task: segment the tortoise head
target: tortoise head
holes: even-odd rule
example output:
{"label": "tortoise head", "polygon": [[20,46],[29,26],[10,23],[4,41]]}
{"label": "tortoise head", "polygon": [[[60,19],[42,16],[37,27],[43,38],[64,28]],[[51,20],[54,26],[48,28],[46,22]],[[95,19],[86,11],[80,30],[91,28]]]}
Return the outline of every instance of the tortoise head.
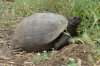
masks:
{"label": "tortoise head", "polygon": [[69,21],[71,22],[68,22],[72,24],[70,25],[75,25],[76,26],[80,24],[82,20],[81,17],[77,16],[74,16],[76,17],[72,17]]}
{"label": "tortoise head", "polygon": [[76,16],[74,17],[73,17],[69,20],[67,29],[68,31],[71,35],[72,36],[77,36],[77,28],[79,24],[80,24],[82,20],[81,21],[81,17],[77,16]]}

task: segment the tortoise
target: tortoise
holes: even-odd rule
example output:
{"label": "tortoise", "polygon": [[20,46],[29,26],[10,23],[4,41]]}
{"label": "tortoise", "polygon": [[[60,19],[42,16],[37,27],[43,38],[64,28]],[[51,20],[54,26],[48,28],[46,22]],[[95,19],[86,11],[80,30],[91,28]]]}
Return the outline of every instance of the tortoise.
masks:
{"label": "tortoise", "polygon": [[31,15],[27,17],[26,17],[20,22],[16,25],[16,28],[14,32],[13,41],[13,49],[20,51],[25,50],[23,51],[30,52],[34,51],[38,52],[46,50],[47,51],[52,49],[53,48],[57,50],[58,50],[65,46],[69,44],[69,42],[70,36],[75,37],[73,36],[77,36],[77,28],[78,26],[81,22],[81,18],[77,16],[73,17],[69,20],[67,19],[63,16],[59,14],[51,13],[35,13]]}

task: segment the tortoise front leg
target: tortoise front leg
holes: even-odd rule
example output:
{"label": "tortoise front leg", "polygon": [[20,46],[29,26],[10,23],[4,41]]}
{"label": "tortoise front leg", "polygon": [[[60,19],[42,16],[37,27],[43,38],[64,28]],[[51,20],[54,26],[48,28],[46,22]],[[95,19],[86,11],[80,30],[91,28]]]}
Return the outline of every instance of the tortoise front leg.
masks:
{"label": "tortoise front leg", "polygon": [[62,33],[59,37],[57,41],[54,45],[54,49],[57,50],[58,50],[67,45],[69,45],[69,41],[70,35],[68,35],[64,33]]}

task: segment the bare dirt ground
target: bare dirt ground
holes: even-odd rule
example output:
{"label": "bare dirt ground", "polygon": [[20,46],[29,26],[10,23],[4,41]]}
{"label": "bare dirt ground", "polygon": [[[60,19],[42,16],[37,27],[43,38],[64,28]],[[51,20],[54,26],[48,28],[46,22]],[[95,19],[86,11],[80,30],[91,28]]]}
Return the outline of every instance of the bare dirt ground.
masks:
{"label": "bare dirt ground", "polygon": [[58,51],[51,56],[50,59],[46,60],[43,61],[37,64],[35,64],[29,61],[30,59],[34,58],[33,55],[35,53],[24,53],[24,52],[17,54],[12,54],[12,52],[11,52],[9,44],[11,43],[11,39],[13,34],[13,29],[12,27],[0,25],[0,66],[71,66],[70,63],[71,65],[73,61],[75,63],[79,66],[93,66],[93,65],[95,61],[94,62],[94,57],[92,52],[90,48],[86,45],[81,44],[77,45],[79,44],[72,44],[68,46],[65,47],[59,51]]}

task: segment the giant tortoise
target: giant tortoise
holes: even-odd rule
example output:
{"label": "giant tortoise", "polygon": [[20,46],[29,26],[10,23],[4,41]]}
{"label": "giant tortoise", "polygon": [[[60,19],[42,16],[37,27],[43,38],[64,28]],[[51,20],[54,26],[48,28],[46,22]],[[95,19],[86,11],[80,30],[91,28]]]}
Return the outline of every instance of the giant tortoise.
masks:
{"label": "giant tortoise", "polygon": [[23,50],[29,52],[34,51],[38,52],[40,51],[47,50],[51,50],[52,48],[56,49],[60,49],[66,45],[70,44],[69,43],[69,41],[68,41],[71,35],[72,37],[77,35],[77,28],[81,21],[81,18],[77,16],[72,18],[69,20],[67,19],[63,16],[59,14],[49,13],[35,13],[30,16],[24,18],[21,22],[16,25],[16,27],[13,38],[13,49],[20,50],[18,51]]}

